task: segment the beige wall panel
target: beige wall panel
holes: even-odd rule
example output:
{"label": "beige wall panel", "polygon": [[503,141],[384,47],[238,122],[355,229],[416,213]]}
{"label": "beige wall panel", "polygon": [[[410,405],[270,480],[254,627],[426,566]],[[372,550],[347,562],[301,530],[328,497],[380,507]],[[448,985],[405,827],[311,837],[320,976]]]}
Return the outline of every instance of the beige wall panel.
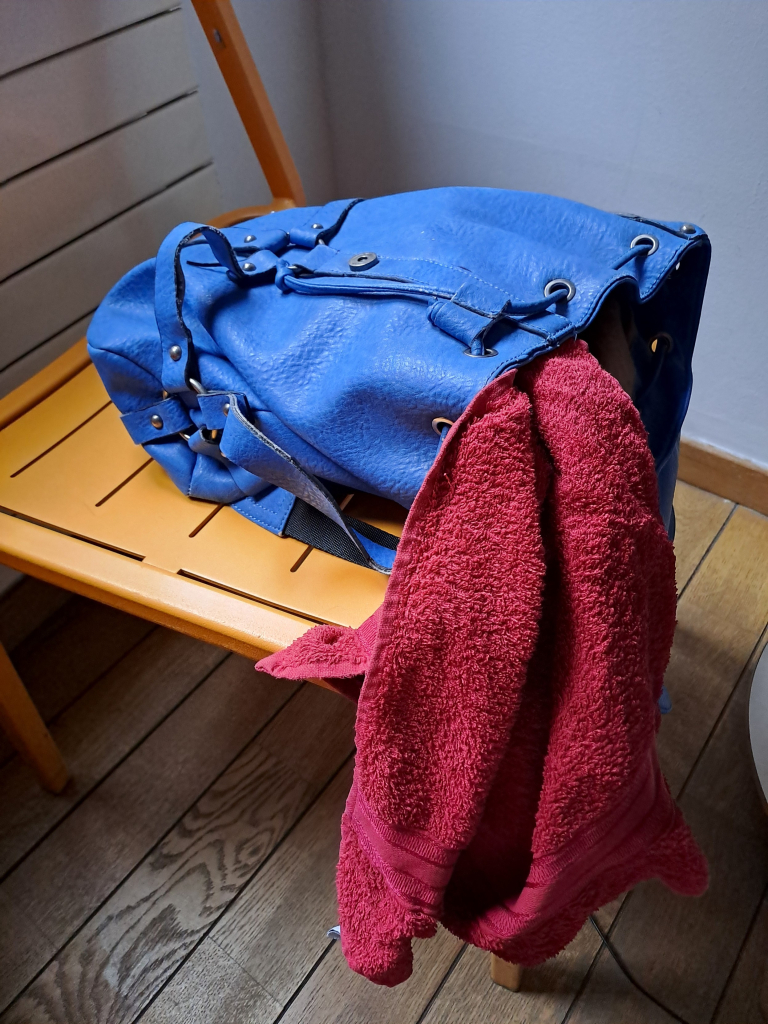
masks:
{"label": "beige wall panel", "polygon": [[89,314],[22,357],[0,372],[0,399],[6,395],[46,366],[84,336],[91,318]]}
{"label": "beige wall panel", "polygon": [[4,239],[0,253],[0,281],[162,189],[211,160],[198,95],[192,94],[17,178],[0,187],[0,238]]}
{"label": "beige wall panel", "polygon": [[112,285],[134,265],[155,254],[163,237],[176,224],[184,220],[205,220],[221,212],[219,187],[213,167],[209,166],[68,245],[11,278],[0,285],[0,368],[8,365],[61,330],[61,324],[69,324],[92,311]]}
{"label": "beige wall panel", "polygon": [[0,180],[5,180],[58,155],[193,89],[195,84],[189,59],[182,12],[177,10],[27,68],[0,80]]}
{"label": "beige wall panel", "polygon": [[172,0],[98,0],[0,0],[0,76],[7,73],[143,19],[175,6]]}

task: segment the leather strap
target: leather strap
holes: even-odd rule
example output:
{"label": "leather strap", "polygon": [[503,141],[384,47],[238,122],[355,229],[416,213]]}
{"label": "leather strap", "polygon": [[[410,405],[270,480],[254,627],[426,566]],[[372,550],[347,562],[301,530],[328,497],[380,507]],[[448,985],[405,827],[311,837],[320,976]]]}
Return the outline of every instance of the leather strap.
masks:
{"label": "leather strap", "polygon": [[353,206],[363,200],[358,198],[350,200],[339,200],[328,203],[323,207],[315,208],[312,213],[301,226],[290,229],[290,242],[303,248],[312,249],[319,244],[326,244],[337,233]]}
{"label": "leather strap", "polygon": [[333,497],[318,479],[306,471],[286,452],[273,442],[249,420],[247,405],[243,396],[232,393],[229,397],[230,407],[220,444],[221,453],[226,459],[250,473],[290,493],[316,509],[340,528],[367,565],[388,574],[394,562],[394,551],[361,533],[350,524]]}
{"label": "leather strap", "polygon": [[226,459],[221,452],[218,444],[204,436],[202,430],[198,430],[189,437],[188,444],[190,449],[197,454],[203,454],[222,464],[229,472],[235,484],[244,495],[253,497],[261,493],[270,486],[268,482],[238,466]]}
{"label": "leather strap", "polygon": [[[162,381],[164,389],[171,394],[190,390],[188,380],[196,375],[194,353],[196,344],[204,349],[210,350],[215,348],[213,340],[193,309],[184,310],[185,278],[181,255],[186,247],[200,243],[196,240],[200,235],[211,249],[218,262],[227,269],[229,276],[239,284],[246,286],[257,285],[272,277],[279,262],[277,256],[269,249],[257,250],[255,245],[249,246],[247,261],[252,269],[246,273],[232,245],[222,231],[204,224],[185,222],[173,230],[162,243],[156,260],[155,279],[155,313],[162,346]],[[287,233],[272,231],[265,240],[273,245],[285,244]]]}
{"label": "leather strap", "polygon": [[144,409],[121,415],[121,420],[135,444],[143,444],[177,434],[181,431],[194,430],[188,409],[178,398],[170,397]]}
{"label": "leather strap", "polygon": [[498,320],[505,320],[547,339],[552,344],[575,333],[575,325],[569,318],[551,308],[560,305],[564,307],[562,291],[549,296],[531,296],[525,299],[509,296],[500,288],[460,268],[428,260],[382,256],[368,269],[354,271],[349,265],[354,253],[342,252],[329,246],[319,246],[306,253],[289,252],[279,264],[275,281],[280,290],[308,294],[356,295],[361,297],[408,298],[430,303],[430,321],[446,333],[469,345]]}
{"label": "leather strap", "polygon": [[194,361],[193,333],[211,338],[193,311],[188,309],[185,321],[182,311],[185,289],[184,273],[181,264],[181,252],[199,233],[203,225],[190,222],[185,222],[176,227],[163,241],[156,260],[155,279],[155,313],[162,346],[162,386],[170,394],[189,390],[188,377],[193,375]]}

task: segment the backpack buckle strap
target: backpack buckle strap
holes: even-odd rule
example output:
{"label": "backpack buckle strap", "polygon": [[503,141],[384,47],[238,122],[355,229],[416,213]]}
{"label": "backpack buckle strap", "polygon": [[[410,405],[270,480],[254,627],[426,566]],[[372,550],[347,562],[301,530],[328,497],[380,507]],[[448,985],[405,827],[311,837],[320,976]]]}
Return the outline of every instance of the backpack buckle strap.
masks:
{"label": "backpack buckle strap", "polygon": [[[212,392],[199,393],[197,399],[199,407],[203,417],[206,428],[210,430],[223,430],[226,425],[228,415],[230,408],[230,393],[221,391],[210,391]],[[244,403],[245,396],[237,395]]]}
{"label": "backpack buckle strap", "polygon": [[472,311],[449,300],[445,301],[441,300],[432,304],[429,309],[428,318],[433,325],[445,333],[471,347],[474,341],[482,336],[488,329],[493,322],[492,318]]}
{"label": "backpack buckle strap", "polygon": [[190,429],[195,430],[187,407],[177,397],[169,397],[141,410],[123,414],[121,420],[135,444],[141,445],[180,433]]}

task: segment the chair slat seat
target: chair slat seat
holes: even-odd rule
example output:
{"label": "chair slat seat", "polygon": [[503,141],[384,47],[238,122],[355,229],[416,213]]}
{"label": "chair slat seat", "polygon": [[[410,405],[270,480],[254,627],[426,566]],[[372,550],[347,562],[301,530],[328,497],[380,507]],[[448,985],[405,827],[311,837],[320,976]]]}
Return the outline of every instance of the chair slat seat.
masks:
{"label": "chair slat seat", "polygon": [[[81,545],[99,546],[126,561],[176,574],[185,583],[217,588],[226,599],[245,599],[301,617],[306,621],[359,625],[383,600],[387,578],[314,549],[309,552],[302,542],[269,534],[231,509],[185,497],[142,448],[132,443],[91,364],[0,432],[0,504],[5,514],[0,536],[0,551],[6,551],[7,517],[21,518],[34,527],[78,539]],[[391,503],[362,496],[349,506],[354,515],[399,534],[406,512]],[[271,640],[254,629],[250,638],[254,649],[271,649]],[[23,555],[34,573],[35,550],[26,550]],[[142,601],[141,587],[133,583],[133,601]],[[210,618],[206,624],[214,633],[222,624]]]}

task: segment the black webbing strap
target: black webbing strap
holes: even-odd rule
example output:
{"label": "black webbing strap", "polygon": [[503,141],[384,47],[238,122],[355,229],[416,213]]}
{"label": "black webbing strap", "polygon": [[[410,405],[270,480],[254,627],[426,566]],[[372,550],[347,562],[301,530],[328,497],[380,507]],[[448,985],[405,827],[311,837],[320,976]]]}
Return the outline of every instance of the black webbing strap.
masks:
{"label": "black webbing strap", "polygon": [[[331,520],[321,512],[298,497],[283,529],[284,534],[328,553],[365,567],[369,564],[341,527]],[[348,527],[375,543],[393,551],[397,549],[398,538],[376,527],[349,516],[343,515]]]}

